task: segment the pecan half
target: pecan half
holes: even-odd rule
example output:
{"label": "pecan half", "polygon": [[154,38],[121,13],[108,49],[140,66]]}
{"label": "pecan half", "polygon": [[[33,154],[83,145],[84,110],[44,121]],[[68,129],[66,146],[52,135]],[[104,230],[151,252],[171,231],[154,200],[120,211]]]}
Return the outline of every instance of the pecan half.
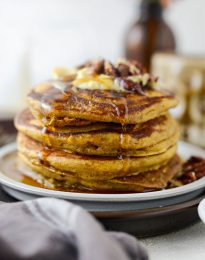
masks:
{"label": "pecan half", "polygon": [[97,74],[104,74],[105,72],[105,61],[103,60],[101,60],[97,62],[92,65],[93,72]]}
{"label": "pecan half", "polygon": [[123,64],[121,63],[117,66],[118,72],[119,70],[119,75],[122,77],[127,77],[132,74],[130,74],[130,69],[128,65],[127,64]]}
{"label": "pecan half", "polygon": [[183,164],[183,168],[181,176],[177,179],[183,184],[185,184],[190,183],[201,178],[205,176],[205,159],[204,159],[200,157],[193,156],[191,157],[190,157],[188,161]]}

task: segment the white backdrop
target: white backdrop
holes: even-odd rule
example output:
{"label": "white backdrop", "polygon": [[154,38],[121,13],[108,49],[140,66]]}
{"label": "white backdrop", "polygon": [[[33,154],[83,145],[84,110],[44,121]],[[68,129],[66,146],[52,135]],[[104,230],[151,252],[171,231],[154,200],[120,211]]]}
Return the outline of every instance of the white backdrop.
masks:
{"label": "white backdrop", "polygon": [[[31,86],[44,79],[49,78],[53,67],[62,65],[71,66],[90,58],[105,57],[113,60],[123,55],[123,41],[126,31],[129,27],[138,17],[138,0],[14,0],[0,0],[0,118],[8,113],[12,114],[25,105],[25,99],[26,93]],[[205,0],[175,0],[174,4],[166,12],[166,17],[165,17],[174,30],[178,41],[178,51],[184,53],[192,53],[201,55],[205,54]]]}

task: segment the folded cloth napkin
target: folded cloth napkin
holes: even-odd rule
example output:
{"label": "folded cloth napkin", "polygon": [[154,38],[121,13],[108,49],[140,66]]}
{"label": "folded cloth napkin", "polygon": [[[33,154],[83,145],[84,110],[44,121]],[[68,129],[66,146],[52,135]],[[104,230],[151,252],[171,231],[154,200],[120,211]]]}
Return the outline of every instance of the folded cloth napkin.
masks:
{"label": "folded cloth napkin", "polygon": [[136,238],[124,233],[110,232],[105,231],[101,225],[87,212],[80,207],[68,202],[62,200],[50,198],[43,198],[35,200],[8,204],[4,203],[0,205],[0,260],[35,259],[39,260],[56,259],[61,260],[65,259],[74,260],[130,260],[134,259],[139,260],[144,260],[148,259],[147,252]]}

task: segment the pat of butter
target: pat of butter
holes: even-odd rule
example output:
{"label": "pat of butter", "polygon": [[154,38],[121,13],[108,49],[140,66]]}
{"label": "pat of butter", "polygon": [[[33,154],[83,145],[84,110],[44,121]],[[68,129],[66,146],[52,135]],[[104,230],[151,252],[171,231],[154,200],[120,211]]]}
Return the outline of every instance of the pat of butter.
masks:
{"label": "pat of butter", "polygon": [[77,87],[81,89],[98,90],[110,90],[121,91],[125,91],[123,87],[122,89],[122,86],[116,85],[113,78],[110,76],[104,74],[96,75],[89,74],[89,72],[87,68],[85,68],[83,69],[78,71],[76,78],[72,83],[75,87]]}

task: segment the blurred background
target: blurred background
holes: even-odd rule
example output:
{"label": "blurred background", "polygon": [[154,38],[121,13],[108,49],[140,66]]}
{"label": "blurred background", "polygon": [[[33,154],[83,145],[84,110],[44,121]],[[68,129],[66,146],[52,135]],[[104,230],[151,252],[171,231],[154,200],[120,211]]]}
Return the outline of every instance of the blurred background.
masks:
{"label": "blurred background", "polygon": [[95,0],[0,0],[0,135],[0,145],[10,141],[14,138],[13,133],[12,121],[15,113],[26,105],[26,95],[31,87],[41,81],[51,77],[51,72],[54,67],[61,66],[71,67],[89,59],[104,57],[112,61],[125,56],[129,58],[138,59],[145,64],[148,69],[161,78],[163,86],[176,92],[181,103],[173,112],[182,125],[182,138],[205,147],[205,17],[204,13],[205,7],[205,0]]}

